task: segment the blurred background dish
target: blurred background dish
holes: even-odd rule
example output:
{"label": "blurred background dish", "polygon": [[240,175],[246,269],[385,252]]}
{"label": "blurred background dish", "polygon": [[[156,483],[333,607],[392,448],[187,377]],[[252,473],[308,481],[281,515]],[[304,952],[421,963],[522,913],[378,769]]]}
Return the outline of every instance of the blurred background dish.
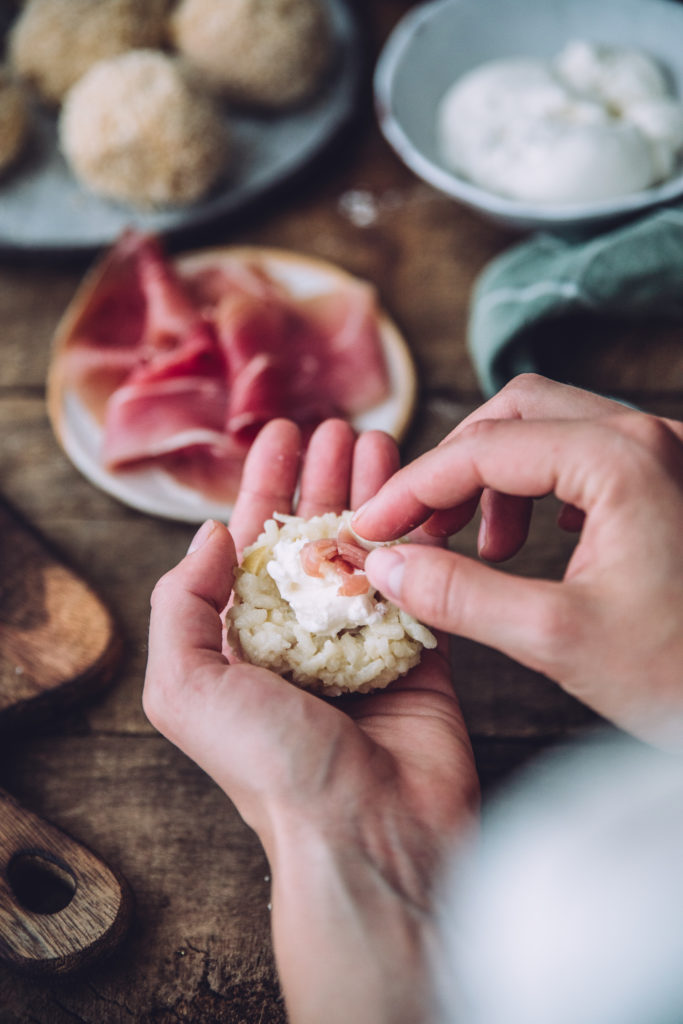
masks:
{"label": "blurred background dish", "polygon": [[411,11],[397,26],[382,51],[375,70],[375,96],[378,118],[383,134],[408,167],[428,183],[495,222],[517,230],[545,229],[555,231],[595,228],[671,200],[683,194],[683,168],[679,164],[665,181],[624,195],[572,203],[539,203],[510,198],[484,189],[448,167],[438,142],[437,113],[442,98],[457,79],[486,62],[510,57],[553,58],[570,40],[585,40],[600,46],[642,51],[658,62],[667,74],[673,95],[683,97],[683,8],[669,0],[602,0],[597,4],[588,0],[518,0],[514,5],[502,0],[437,0]]}
{"label": "blurred background dish", "polygon": [[[225,116],[231,139],[231,160],[224,176],[208,196],[192,204],[146,210],[101,198],[78,183],[58,147],[56,113],[37,104],[32,111],[30,139],[23,155],[0,181],[0,249],[39,251],[93,250],[112,243],[126,227],[163,235],[201,226],[243,211],[272,190],[294,177],[324,149],[350,121],[356,108],[362,76],[364,50],[357,21],[345,0],[323,0],[328,11],[334,52],[332,68],[317,92],[303,103],[281,111],[267,112],[226,107]],[[2,17],[0,27],[6,27],[9,19]]]}
{"label": "blurred background dish", "polygon": [[[91,337],[83,319],[92,308],[96,322],[100,310],[105,308],[107,327],[117,323],[115,289],[128,280],[128,269],[116,269],[101,298],[97,297],[112,257],[107,256],[87,275],[64,313],[56,331],[48,376],[47,397],[48,412],[55,436],[72,463],[94,485],[121,502],[146,514],[198,524],[210,516],[228,521],[234,500],[229,488],[215,489],[202,487],[202,475],[180,476],[151,459],[137,465],[125,465],[113,470],[103,461],[104,426],[87,395],[87,385],[70,356],[85,338],[86,369],[94,365],[92,347],[100,345],[105,354],[112,351],[116,326],[105,338]],[[220,276],[221,268],[233,266],[248,274],[253,267],[258,274],[265,274],[293,300],[313,300],[344,293],[349,287],[368,286],[332,263],[300,253],[257,247],[220,247],[190,252],[173,259],[174,270],[190,276],[207,270]],[[417,397],[417,376],[412,354],[401,332],[379,303],[373,303],[373,323],[386,376],[386,389],[381,397],[348,414],[340,410],[358,431],[381,429],[401,442],[411,422]],[[117,384],[106,375],[106,365],[95,386],[101,393],[97,401],[110,397]],[[302,368],[293,362],[290,367],[291,374],[302,374]],[[361,324],[356,316],[357,336],[362,338]],[[343,362],[348,366],[350,357],[347,345]],[[130,335],[132,320],[123,319]],[[359,387],[352,381],[356,396]],[[317,376],[316,387],[323,387]]]}

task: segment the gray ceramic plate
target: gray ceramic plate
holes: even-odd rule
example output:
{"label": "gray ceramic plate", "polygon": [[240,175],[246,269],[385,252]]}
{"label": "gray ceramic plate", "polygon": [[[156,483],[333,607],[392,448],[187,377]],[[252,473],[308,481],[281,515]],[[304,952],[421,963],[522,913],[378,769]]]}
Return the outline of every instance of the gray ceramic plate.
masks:
{"label": "gray ceramic plate", "polygon": [[375,93],[378,118],[384,134],[397,153],[416,174],[440,190],[495,221],[517,229],[559,229],[589,227],[635,213],[683,195],[683,168],[661,185],[607,201],[557,206],[534,206],[490,193],[449,170],[438,153],[435,125],[435,109],[447,89],[459,76],[485,61],[513,55],[552,57],[569,39],[586,39],[599,44],[639,48],[660,61],[670,74],[674,91],[683,97],[683,6],[671,0],[438,0],[413,9],[397,26],[382,52],[375,71]]}
{"label": "gray ceramic plate", "polygon": [[337,46],[337,58],[332,75],[324,89],[307,105],[287,114],[257,117],[229,115],[237,157],[230,176],[207,199],[188,207],[144,212],[100,199],[78,185],[57,148],[55,118],[38,114],[29,151],[13,172],[0,181],[0,248],[55,251],[94,249],[111,243],[128,226],[162,235],[197,226],[240,212],[297,173],[323,149],[349,120],[355,109],[362,72],[362,48],[357,24],[344,0],[328,0]]}

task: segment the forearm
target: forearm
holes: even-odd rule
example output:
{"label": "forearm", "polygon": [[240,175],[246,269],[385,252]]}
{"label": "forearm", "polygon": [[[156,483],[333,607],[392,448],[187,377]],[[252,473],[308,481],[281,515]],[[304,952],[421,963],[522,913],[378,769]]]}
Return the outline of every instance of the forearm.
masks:
{"label": "forearm", "polygon": [[431,1019],[429,972],[429,952],[435,938],[429,891],[409,893],[399,880],[400,866],[378,862],[363,845],[339,841],[311,827],[285,829],[278,837],[270,854],[273,877],[272,924],[276,959],[291,1024],[349,1024],[424,1024]]}

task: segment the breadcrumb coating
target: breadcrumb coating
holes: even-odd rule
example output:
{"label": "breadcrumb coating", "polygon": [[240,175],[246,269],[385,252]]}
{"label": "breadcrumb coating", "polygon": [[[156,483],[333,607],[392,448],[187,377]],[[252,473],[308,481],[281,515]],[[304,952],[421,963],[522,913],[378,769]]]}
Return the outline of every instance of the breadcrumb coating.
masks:
{"label": "breadcrumb coating", "polygon": [[238,104],[274,109],[285,108],[309,98],[319,86],[332,57],[332,37],[326,9],[321,0],[181,0],[170,17],[170,34],[172,42],[191,67],[206,79],[208,85]]}
{"label": "breadcrumb coating", "polygon": [[23,91],[17,83],[12,81],[5,69],[0,68],[0,173],[12,164],[22,151],[28,134],[28,112],[26,100]]}
{"label": "breadcrumb coating", "polygon": [[158,51],[138,50],[96,64],[76,83],[67,96],[59,120],[60,145],[76,176],[92,191],[103,196],[143,207],[167,204],[184,204],[201,198],[216,181],[227,164],[229,145],[226,124],[210,98],[191,87],[175,59]]}
{"label": "breadcrumb coating", "polygon": [[156,47],[162,45],[166,37],[169,0],[28,0],[9,32],[9,59],[16,73],[30,83],[45,104],[58,107],[71,86],[96,62],[136,48]]}

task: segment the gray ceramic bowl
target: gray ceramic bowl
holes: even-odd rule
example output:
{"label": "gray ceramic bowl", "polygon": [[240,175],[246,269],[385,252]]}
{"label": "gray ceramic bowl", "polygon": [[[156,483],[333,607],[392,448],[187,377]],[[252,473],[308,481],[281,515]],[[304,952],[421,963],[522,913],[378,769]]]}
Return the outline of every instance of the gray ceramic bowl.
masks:
{"label": "gray ceramic bowl", "polygon": [[375,100],[379,122],[384,135],[403,161],[422,179],[490,219],[515,229],[563,231],[591,228],[626,217],[683,195],[683,166],[663,184],[613,199],[576,204],[536,205],[500,196],[480,188],[447,168],[438,152],[434,114],[442,96],[457,77],[487,60],[516,55],[552,57],[571,39],[585,39],[598,44],[638,48],[660,61],[670,76],[673,91],[683,97],[683,6],[672,0],[437,0],[412,9],[396,27],[381,54],[375,72]]}

